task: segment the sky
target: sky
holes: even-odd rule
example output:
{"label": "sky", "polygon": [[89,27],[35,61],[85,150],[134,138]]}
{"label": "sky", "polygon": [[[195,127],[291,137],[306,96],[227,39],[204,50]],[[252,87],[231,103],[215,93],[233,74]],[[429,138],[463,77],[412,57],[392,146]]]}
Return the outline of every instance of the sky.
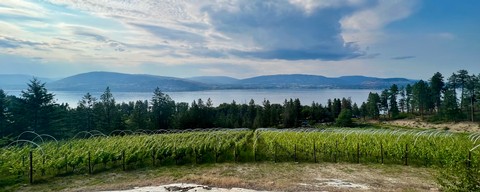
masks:
{"label": "sky", "polygon": [[428,79],[437,71],[447,76],[461,69],[466,69],[472,74],[480,74],[480,4],[478,0],[254,0],[0,0],[0,74],[27,74],[42,77],[59,78],[91,71],[103,71],[181,77],[206,76],[229,76],[239,78],[276,74],[309,74],[333,77],[352,75],[384,77],[402,77],[414,79]]}

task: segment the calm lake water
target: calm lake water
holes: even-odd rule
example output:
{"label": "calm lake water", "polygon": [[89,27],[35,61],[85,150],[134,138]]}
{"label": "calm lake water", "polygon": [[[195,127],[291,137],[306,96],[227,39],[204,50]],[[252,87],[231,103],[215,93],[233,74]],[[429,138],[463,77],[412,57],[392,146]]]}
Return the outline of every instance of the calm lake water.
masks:
{"label": "calm lake water", "polygon": [[[268,99],[271,103],[283,104],[284,100],[292,98],[292,99],[299,98],[303,106],[304,105],[309,105],[314,101],[322,104],[326,104],[328,99],[339,98],[351,98],[352,101],[360,105],[361,103],[366,101],[370,92],[375,92],[379,93],[382,90],[362,89],[270,89],[266,90],[217,90],[199,91],[177,92],[164,92],[167,94],[176,102],[185,102],[189,103],[200,98],[205,101],[209,98],[212,100],[214,105],[217,106],[222,103],[231,103],[234,99],[237,104],[248,104],[251,98],[254,100],[256,104],[261,104],[264,99]],[[78,102],[87,92],[67,91],[52,91],[55,96],[56,103],[67,103],[72,107],[76,107]],[[153,93],[149,92],[117,92],[111,91],[117,103],[141,100],[151,100]],[[8,95],[21,96],[21,90],[4,90]],[[98,99],[103,92],[91,92],[91,94]]]}

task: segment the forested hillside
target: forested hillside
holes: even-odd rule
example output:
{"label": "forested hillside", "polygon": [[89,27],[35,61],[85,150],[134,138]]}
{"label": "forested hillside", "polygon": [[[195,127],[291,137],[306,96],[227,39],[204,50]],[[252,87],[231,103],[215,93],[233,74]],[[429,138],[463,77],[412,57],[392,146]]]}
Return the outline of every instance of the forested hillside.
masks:
{"label": "forested hillside", "polygon": [[441,73],[435,73],[428,81],[421,80],[415,83],[400,87],[395,84],[380,93],[370,93],[365,102],[361,103],[353,103],[347,98],[330,98],[325,106],[318,103],[301,103],[300,99],[286,98],[283,104],[271,104],[268,100],[260,101],[251,100],[248,104],[224,103],[215,108],[210,99],[204,101],[199,99],[190,103],[177,103],[158,88],[154,90],[151,100],[133,101],[126,103],[117,103],[111,89],[107,87],[102,95],[96,99],[87,92],[76,108],[72,108],[65,104],[55,103],[54,95],[46,90],[46,85],[37,79],[32,79],[20,97],[8,96],[0,89],[0,136],[4,138],[13,137],[24,131],[33,131],[52,135],[58,138],[68,138],[81,131],[98,130],[105,133],[109,133],[115,130],[141,130],[204,128],[220,127],[227,128],[237,128],[242,127],[249,128],[270,127],[287,128],[307,126],[313,126],[320,123],[335,123],[339,126],[353,126],[352,117],[360,119],[389,119],[421,117],[427,120],[444,121],[476,121],[480,120],[478,113],[480,105],[479,99],[480,87],[479,77],[464,70],[460,70],[446,79]]}

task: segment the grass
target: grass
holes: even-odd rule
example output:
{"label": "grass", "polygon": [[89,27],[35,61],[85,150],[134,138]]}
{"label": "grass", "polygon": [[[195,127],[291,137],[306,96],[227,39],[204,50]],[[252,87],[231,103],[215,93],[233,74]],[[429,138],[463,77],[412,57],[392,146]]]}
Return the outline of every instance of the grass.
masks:
{"label": "grass", "polygon": [[91,175],[70,175],[52,178],[33,185],[23,184],[17,184],[0,190],[1,191],[87,191],[130,189],[134,187],[151,186],[174,183],[193,183],[226,188],[238,187],[261,190],[288,191],[310,190],[349,191],[354,189],[332,187],[319,183],[322,180],[332,180],[336,179],[365,185],[369,187],[369,191],[405,191],[424,191],[433,188],[437,188],[434,177],[435,170],[431,168],[423,168],[395,165],[364,164],[328,163],[315,164],[311,163],[279,163],[265,162],[263,163],[230,163],[176,166],[147,167],[129,171],[118,169]]}

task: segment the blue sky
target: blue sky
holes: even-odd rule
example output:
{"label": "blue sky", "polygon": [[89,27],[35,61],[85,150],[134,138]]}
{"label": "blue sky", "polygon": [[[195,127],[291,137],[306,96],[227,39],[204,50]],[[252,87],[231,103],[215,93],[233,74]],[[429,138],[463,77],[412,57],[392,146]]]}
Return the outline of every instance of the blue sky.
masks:
{"label": "blue sky", "polygon": [[312,74],[328,76],[360,75],[384,77],[403,77],[426,80],[438,71],[447,76],[460,69],[465,69],[475,74],[480,74],[480,5],[480,1],[472,0],[453,1],[449,0],[212,0],[172,0],[168,1],[148,0],[1,0],[0,7],[0,74],[27,74],[46,77],[62,77],[90,71],[110,71],[130,73],[143,73],[167,76],[185,77],[211,75],[225,75],[239,78],[273,74]]}

